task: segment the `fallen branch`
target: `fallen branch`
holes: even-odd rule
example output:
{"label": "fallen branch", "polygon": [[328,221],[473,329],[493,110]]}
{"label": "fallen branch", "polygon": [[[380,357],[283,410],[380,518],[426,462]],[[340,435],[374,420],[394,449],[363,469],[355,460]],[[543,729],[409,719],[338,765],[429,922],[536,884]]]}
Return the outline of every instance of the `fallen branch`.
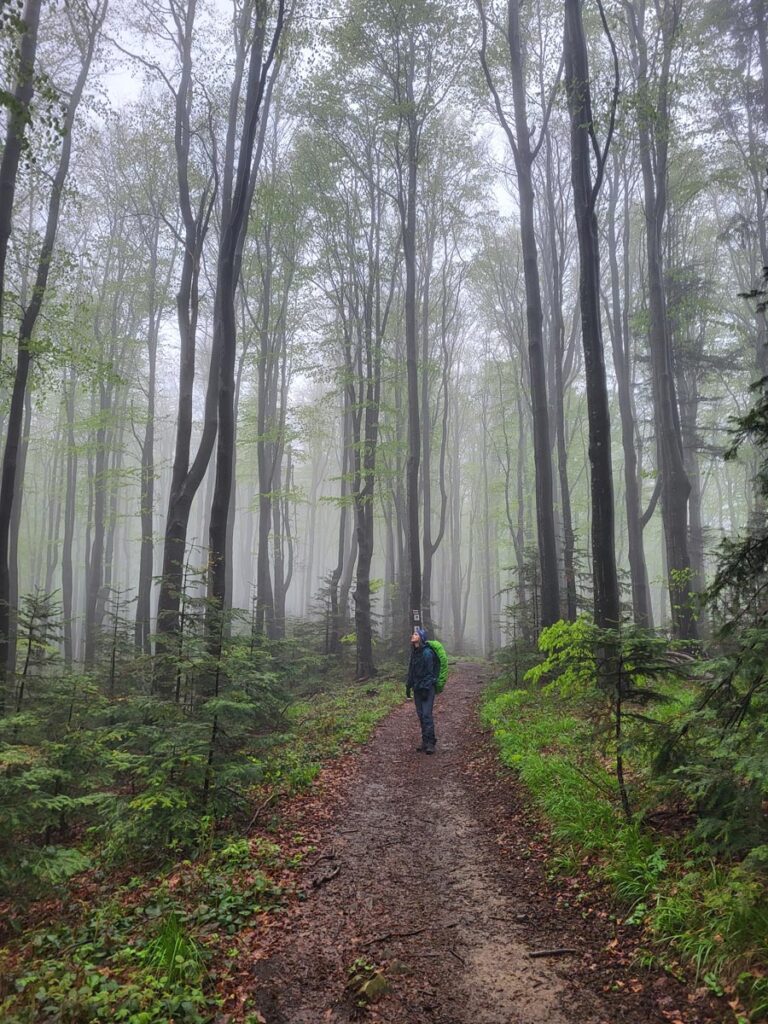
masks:
{"label": "fallen branch", "polygon": [[319,855],[311,861],[307,862],[307,867],[313,867],[325,860],[332,860],[334,861],[338,859],[337,855],[335,851],[331,851]]}
{"label": "fallen branch", "polygon": [[383,935],[375,937],[362,944],[365,947],[395,938],[404,938],[418,935],[428,930],[428,925],[415,930],[404,932],[395,932],[387,933]]}
{"label": "fallen branch", "polygon": [[560,947],[560,948],[547,949],[531,951],[527,954],[529,958],[535,958],[570,955],[578,953],[578,950],[573,948]]}
{"label": "fallen branch", "polygon": [[341,865],[337,865],[330,873],[318,879],[314,879],[311,884],[314,889],[328,882],[338,875],[341,869]]}
{"label": "fallen branch", "polygon": [[250,832],[254,827],[263,811],[276,799],[276,793],[270,793],[266,799],[262,803],[258,805],[246,829],[246,834]]}

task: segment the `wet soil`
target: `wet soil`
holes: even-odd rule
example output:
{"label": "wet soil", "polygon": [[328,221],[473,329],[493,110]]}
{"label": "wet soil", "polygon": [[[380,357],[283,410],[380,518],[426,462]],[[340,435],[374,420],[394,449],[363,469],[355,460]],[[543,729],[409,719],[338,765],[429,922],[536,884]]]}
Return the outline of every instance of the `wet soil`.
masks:
{"label": "wet soil", "polygon": [[[490,739],[480,728],[476,712],[485,676],[482,666],[466,664],[453,671],[446,690],[436,703],[437,751],[433,757],[417,752],[418,723],[412,706],[405,704],[388,716],[365,747],[337,764],[315,792],[292,808],[288,830],[310,829],[314,848],[300,881],[301,893],[278,925],[241,950],[231,976],[253,1020],[270,1024],[344,1024],[361,1019],[382,1024],[688,1024],[733,1020],[727,1006],[700,989],[683,984],[663,972],[644,971],[636,965],[637,934],[616,920],[608,895],[582,873],[579,877],[547,876],[552,850],[547,834],[512,775],[501,769]],[[368,1005],[350,988],[350,968],[357,961],[364,979],[379,971],[386,990]]]}

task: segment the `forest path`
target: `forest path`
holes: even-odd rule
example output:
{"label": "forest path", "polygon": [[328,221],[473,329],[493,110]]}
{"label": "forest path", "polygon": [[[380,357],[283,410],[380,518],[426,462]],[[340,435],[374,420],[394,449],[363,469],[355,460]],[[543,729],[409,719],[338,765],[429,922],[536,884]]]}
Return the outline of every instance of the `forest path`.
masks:
{"label": "forest path", "polygon": [[[637,974],[616,938],[615,927],[593,893],[591,907],[572,879],[550,885],[545,872],[547,841],[510,777],[501,778],[490,738],[482,733],[475,713],[486,674],[479,665],[464,664],[455,669],[436,707],[437,753],[432,757],[417,752],[418,724],[412,705],[399,706],[379,727],[371,741],[348,759],[331,795],[311,797],[303,811],[321,825],[301,883],[307,899],[294,905],[286,921],[272,930],[240,974],[240,988],[266,1024],[342,1024],[361,1019],[382,1024],[644,1024],[654,1021],[690,1024],[723,1019],[701,992],[691,993],[666,975]],[[389,987],[378,1002],[361,1011],[347,985],[350,965],[359,958],[381,969]],[[531,950],[573,947],[571,955],[531,959]],[[291,825],[300,830],[303,819],[300,809]]]}

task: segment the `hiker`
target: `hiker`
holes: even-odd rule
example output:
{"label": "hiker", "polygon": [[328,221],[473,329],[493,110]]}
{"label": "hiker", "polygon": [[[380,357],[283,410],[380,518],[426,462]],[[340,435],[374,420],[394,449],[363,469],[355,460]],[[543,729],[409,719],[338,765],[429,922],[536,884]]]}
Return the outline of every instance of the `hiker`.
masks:
{"label": "hiker", "polygon": [[434,754],[436,741],[433,716],[433,708],[439,671],[438,657],[427,643],[427,633],[423,628],[415,627],[411,639],[411,656],[406,685],[406,694],[409,699],[412,691],[421,729],[422,741],[417,750],[429,754]]}

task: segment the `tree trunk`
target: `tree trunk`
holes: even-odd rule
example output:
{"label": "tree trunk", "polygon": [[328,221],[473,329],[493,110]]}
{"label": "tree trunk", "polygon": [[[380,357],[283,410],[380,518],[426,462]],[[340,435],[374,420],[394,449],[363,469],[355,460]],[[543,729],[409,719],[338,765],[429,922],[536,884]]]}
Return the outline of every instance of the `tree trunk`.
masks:
{"label": "tree trunk", "polygon": [[638,97],[637,112],[639,152],[643,181],[648,283],[649,333],[658,465],[661,481],[661,507],[667,553],[669,591],[674,634],[681,639],[696,639],[697,631],[691,596],[692,571],[688,546],[688,505],[690,482],[686,471],[674,374],[671,335],[667,311],[663,258],[663,241],[667,204],[670,69],[679,13],[679,0],[663,0],[658,13],[661,45],[656,83],[657,95],[651,100],[648,51],[645,35],[645,0],[625,1],[632,43]]}
{"label": "tree trunk", "polygon": [[[192,502],[204,478],[212,453],[217,430],[218,350],[214,347],[211,356],[206,392],[203,431],[195,458],[191,462],[191,445],[199,299],[199,279],[203,248],[213,208],[215,190],[211,180],[203,189],[196,209],[193,204],[190,186],[190,156],[193,67],[192,48],[197,0],[189,0],[182,18],[178,18],[176,42],[181,62],[179,86],[173,93],[175,105],[175,128],[174,141],[179,208],[184,228],[183,256],[176,303],[180,342],[179,363],[179,389],[173,462],[164,535],[163,558],[157,610],[158,651],[168,663],[159,665],[154,676],[156,690],[165,697],[173,697],[176,687],[176,673],[171,663],[178,649],[179,613],[184,581],[187,533]],[[239,53],[235,75],[242,73],[242,57]]]}
{"label": "tree trunk", "polygon": [[612,124],[605,149],[601,152],[596,181],[592,181],[591,158],[593,120],[587,51],[582,20],[580,0],[565,0],[565,81],[571,121],[571,172],[580,261],[579,290],[589,426],[589,455],[591,475],[592,542],[595,622],[601,628],[618,628],[620,621],[620,605],[615,553],[613,488],[610,443],[610,414],[604,362],[600,305],[599,243],[595,205],[599,192]]}
{"label": "tree trunk", "polygon": [[611,292],[611,316],[609,320],[614,366],[617,384],[624,464],[625,506],[627,522],[628,550],[632,596],[633,617],[636,625],[647,629],[653,625],[650,592],[643,542],[643,533],[640,480],[636,447],[636,431],[632,392],[632,366],[630,353],[629,316],[630,295],[629,256],[630,229],[629,186],[624,182],[623,238],[624,288],[623,301],[621,293],[621,279],[617,251],[617,235],[616,212],[619,190],[618,162],[614,160],[614,174],[610,181],[611,187],[607,221]]}
{"label": "tree trunk", "polygon": [[[400,208],[405,270],[405,337],[408,417],[408,453],[406,463],[407,556],[410,581],[409,586],[410,614],[421,621],[422,609],[422,582],[420,548],[419,509],[420,427],[417,314],[416,216],[418,159],[418,130],[415,114],[411,108],[407,116],[407,151],[405,193],[400,188]],[[407,100],[412,109],[414,101],[413,78],[416,70],[410,65],[407,72]]]}
{"label": "tree trunk", "polygon": [[77,473],[77,451],[74,431],[76,384],[76,375],[74,369],[70,368],[69,375],[69,389],[66,382],[64,399],[66,414],[67,437],[66,441],[67,453],[64,522],[64,532],[62,550],[62,600],[64,655],[66,668],[71,668],[73,660],[73,546],[75,524]]}
{"label": "tree trunk", "polygon": [[575,621],[577,613],[577,599],[575,561],[575,539],[571,503],[566,435],[564,366],[566,343],[566,334],[563,313],[563,282],[565,258],[564,229],[559,224],[563,214],[554,196],[560,193],[559,182],[555,177],[551,137],[548,131],[545,137],[545,197],[550,285],[550,308],[551,334],[550,349],[552,364],[553,402],[563,537],[563,572],[565,585],[566,613],[568,621]]}
{"label": "tree trunk", "polygon": [[[12,101],[8,106],[9,113],[2,159],[0,163],[0,329],[4,326],[4,303],[6,292],[6,267],[8,248],[12,230],[14,202],[20,159],[24,147],[26,127],[30,119],[30,108],[34,90],[35,76],[34,71],[42,0],[26,0],[21,18],[24,28],[19,47],[19,68]],[[0,353],[3,353],[2,331],[0,330]]]}
{"label": "tree trunk", "polygon": [[257,146],[257,131],[260,124],[265,126],[274,76],[270,78],[284,24],[285,0],[277,0],[277,16],[271,39],[268,43],[268,5],[266,1],[255,4],[253,35],[247,41],[243,32],[242,46],[250,46],[249,64],[244,94],[244,107],[236,167],[233,160],[241,91],[239,81],[231,92],[228,149],[228,160],[225,166],[221,235],[218,258],[214,324],[214,345],[220,353],[218,383],[218,431],[216,465],[216,480],[211,510],[209,537],[209,649],[216,658],[221,651],[222,617],[226,611],[226,539],[232,486],[235,433],[234,407],[236,339],[235,295],[242,263],[242,251],[263,144],[263,130]]}
{"label": "tree trunk", "polygon": [[149,319],[147,341],[148,371],[146,420],[141,450],[140,507],[141,541],[134,638],[136,652],[151,655],[151,594],[154,558],[154,502],[155,468],[154,460],[156,373],[158,335],[160,323],[160,309],[156,294],[157,248],[159,224],[153,232],[153,243],[150,255]]}
{"label": "tree trunk", "polygon": [[102,381],[99,385],[98,425],[94,439],[95,463],[92,480],[93,492],[93,512],[91,545],[88,560],[85,593],[85,641],[84,662],[87,667],[95,663],[101,617],[98,613],[104,582],[104,559],[106,524],[106,507],[108,478],[107,419],[111,412],[111,384]]}

